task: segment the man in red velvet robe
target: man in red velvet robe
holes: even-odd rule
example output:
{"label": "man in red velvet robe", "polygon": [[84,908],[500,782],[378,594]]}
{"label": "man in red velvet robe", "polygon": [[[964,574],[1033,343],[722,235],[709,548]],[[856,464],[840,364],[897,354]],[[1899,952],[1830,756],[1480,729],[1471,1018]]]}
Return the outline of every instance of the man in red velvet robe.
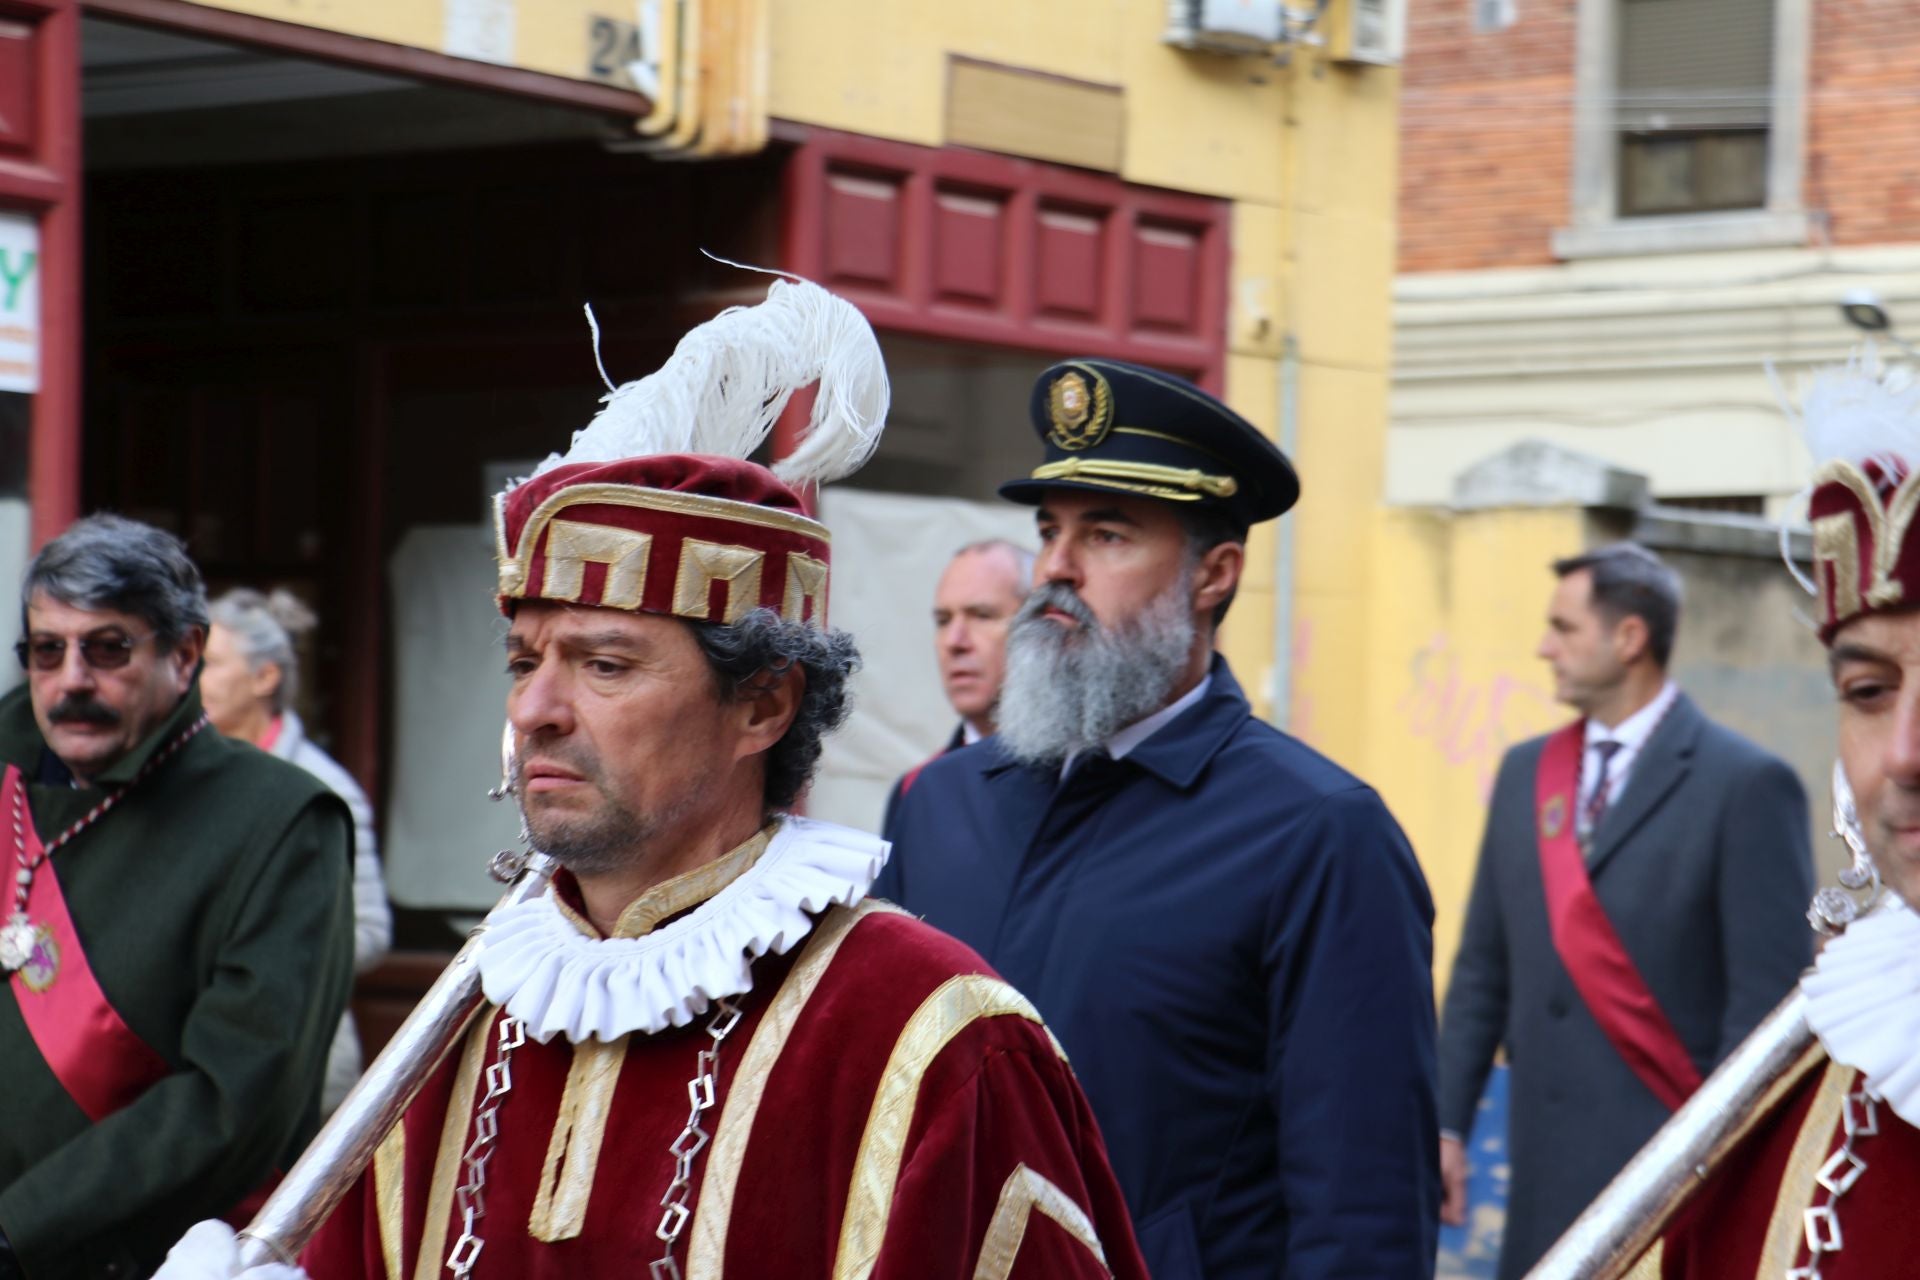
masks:
{"label": "man in red velvet robe", "polygon": [[[534,844],[562,866],[548,895],[495,913],[478,960],[489,1002],[300,1260],[314,1280],[451,1276],[508,1277],[1146,1277],[1099,1135],[1069,1066],[1028,1002],[961,945],[866,894],[888,851],[875,836],[787,815],[813,771],[824,735],[844,718],[853,642],[826,627],[828,533],[805,514],[796,487],[842,476],[870,451],[887,399],[877,346],[856,311],[812,286],[777,283],[763,307],[731,312],[691,336],[661,372],[619,390],[571,451],[503,495],[496,511],[518,797]],[[718,451],[751,449],[794,387],[830,365],[813,428],[782,478]],[[165,1280],[236,1274],[233,1236],[204,1223],[175,1249]],[[793,332],[824,334],[835,350],[794,351]],[[697,452],[648,456],[649,444],[670,434]],[[239,1274],[261,1280],[293,1269],[261,1266]]]}
{"label": "man in red velvet robe", "polygon": [[1920,757],[1920,484],[1920,392],[1900,374],[1884,375],[1870,359],[1819,375],[1802,408],[1809,444],[1819,461],[1809,506],[1822,637],[1839,701],[1839,757],[1857,805],[1859,830],[1888,891],[1878,909],[1846,926],[1800,983],[1818,1042],[1777,1086],[1734,1149],[1631,1274],[1673,1280],[1873,1280],[1915,1274],[1920,1251],[1920,991]]}

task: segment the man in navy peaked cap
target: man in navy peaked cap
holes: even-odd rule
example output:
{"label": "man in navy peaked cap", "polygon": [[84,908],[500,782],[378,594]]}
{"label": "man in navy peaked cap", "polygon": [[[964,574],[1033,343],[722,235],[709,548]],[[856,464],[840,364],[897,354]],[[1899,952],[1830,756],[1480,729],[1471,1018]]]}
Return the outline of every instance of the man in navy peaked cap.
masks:
{"label": "man in navy peaked cap", "polygon": [[902,804],[880,892],[968,943],[1034,1002],[1062,1043],[1094,1107],[1155,1280],[1394,1280],[1432,1275],[1438,1202],[1430,895],[1407,841],[1371,787],[1257,718],[1214,641],[1244,572],[1248,527],[1287,512],[1301,491],[1290,462],[1255,428],[1195,385],[1154,370],[1101,358],[1055,364],[1040,377],[1030,408],[1046,457],[1000,493],[1035,508],[1040,547],[1034,588],[1012,626],[997,735],[928,766]]}

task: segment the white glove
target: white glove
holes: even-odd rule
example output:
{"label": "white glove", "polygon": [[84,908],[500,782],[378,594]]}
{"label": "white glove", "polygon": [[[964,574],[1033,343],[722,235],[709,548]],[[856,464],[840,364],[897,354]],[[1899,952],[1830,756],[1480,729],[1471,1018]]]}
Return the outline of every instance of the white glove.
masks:
{"label": "white glove", "polygon": [[307,1272],[275,1262],[241,1270],[238,1244],[234,1230],[224,1222],[209,1219],[193,1226],[171,1250],[153,1280],[308,1280]]}

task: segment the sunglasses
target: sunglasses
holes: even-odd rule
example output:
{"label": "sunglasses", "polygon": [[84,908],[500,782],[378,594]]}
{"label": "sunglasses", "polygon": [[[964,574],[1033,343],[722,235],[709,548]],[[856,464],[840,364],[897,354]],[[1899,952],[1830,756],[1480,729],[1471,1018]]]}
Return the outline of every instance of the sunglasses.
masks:
{"label": "sunglasses", "polygon": [[[96,670],[116,670],[127,665],[135,648],[148,637],[129,635],[117,629],[110,628],[88,633],[76,641],[82,660],[89,667]],[[58,671],[64,664],[69,641],[65,637],[41,636],[20,640],[14,647],[22,668],[43,672]]]}

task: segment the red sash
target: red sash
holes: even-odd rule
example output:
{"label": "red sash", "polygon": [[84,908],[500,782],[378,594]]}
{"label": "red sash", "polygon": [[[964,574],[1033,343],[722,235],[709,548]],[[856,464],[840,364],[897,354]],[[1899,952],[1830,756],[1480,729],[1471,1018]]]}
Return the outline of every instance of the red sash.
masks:
{"label": "red sash", "polygon": [[[34,872],[27,902],[27,916],[38,929],[39,941],[24,967],[10,975],[7,983],[35,1044],[58,1080],[86,1115],[95,1123],[125,1106],[170,1072],[165,1060],[130,1029],[111,1004],[92,972],[58,882],[51,858]],[[22,785],[18,769],[9,765],[0,786],[0,812],[11,812],[15,789]],[[29,815],[24,834],[29,862],[38,857],[42,844]]]}
{"label": "red sash", "polygon": [[1575,833],[1574,815],[1585,733],[1583,720],[1554,733],[1547,741],[1539,762],[1536,784],[1539,857],[1554,948],[1605,1035],[1637,1077],[1668,1107],[1676,1110],[1703,1082],[1685,1047],[1636,968],[1594,892]]}

